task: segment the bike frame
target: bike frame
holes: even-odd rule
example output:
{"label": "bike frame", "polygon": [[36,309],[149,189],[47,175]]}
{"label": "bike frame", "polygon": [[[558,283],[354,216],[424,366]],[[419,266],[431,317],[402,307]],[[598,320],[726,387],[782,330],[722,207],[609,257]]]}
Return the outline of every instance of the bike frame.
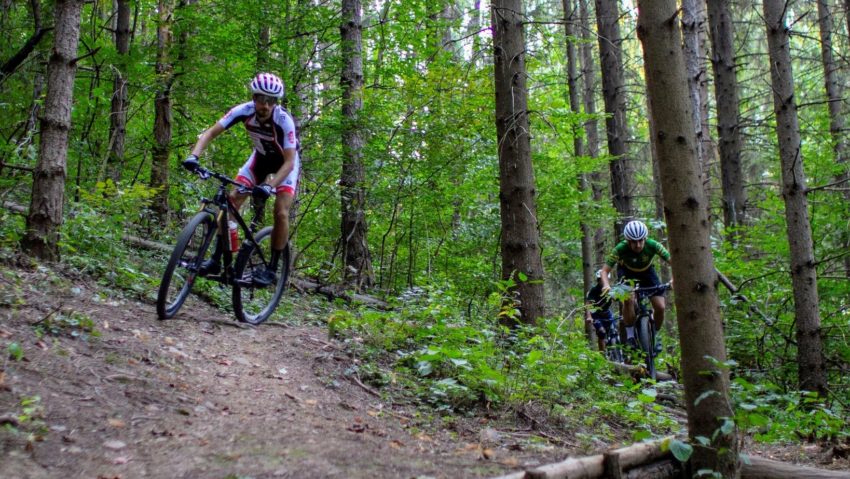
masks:
{"label": "bike frame", "polygon": [[260,200],[254,199],[253,207],[254,215],[249,226],[241,215],[229,196],[227,187],[231,185],[241,188],[245,187],[224,175],[201,168],[198,168],[198,174],[202,179],[215,178],[221,183],[213,199],[202,198],[203,210],[216,217],[217,230],[215,236],[222,250],[222,270],[220,275],[207,276],[206,279],[214,280],[227,284],[233,284],[233,273],[232,268],[235,258],[231,248],[225,247],[229,242],[229,233],[228,218],[234,219],[243,233],[244,239],[241,248],[245,246],[245,242],[256,247],[260,257],[264,264],[268,262],[254,236],[264,212],[266,199]]}
{"label": "bike frame", "polygon": [[[664,283],[656,286],[637,288],[634,289],[635,317],[636,319],[634,324],[638,338],[638,345],[645,354],[647,362],[647,368],[652,379],[656,379],[656,371],[654,362],[656,357],[655,348],[656,337],[655,330],[653,309],[650,303],[649,298],[659,293],[663,293],[670,288],[670,283]],[[642,330],[646,330],[649,336],[646,340],[646,345],[640,338]],[[648,323],[644,327],[643,323],[644,321]]]}

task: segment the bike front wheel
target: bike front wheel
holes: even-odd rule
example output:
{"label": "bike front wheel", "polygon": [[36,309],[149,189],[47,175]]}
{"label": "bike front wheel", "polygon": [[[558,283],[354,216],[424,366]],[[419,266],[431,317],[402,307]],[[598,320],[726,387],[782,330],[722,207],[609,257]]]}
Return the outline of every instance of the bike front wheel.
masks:
{"label": "bike front wheel", "polygon": [[617,332],[613,332],[613,334],[610,334],[606,342],[606,355],[610,361],[617,363],[625,363],[625,358],[622,346],[620,342],[619,337]]}
{"label": "bike front wheel", "polygon": [[648,374],[652,379],[656,379],[655,354],[655,337],[652,318],[647,315],[643,315],[638,318],[636,331],[640,346],[646,358],[646,365]]}
{"label": "bike front wheel", "polygon": [[269,258],[271,251],[271,237],[272,227],[266,227],[255,235],[256,245],[246,243],[239,251],[234,268],[233,299],[234,312],[239,321],[257,325],[267,320],[275,310],[279,303],[287,283],[290,271],[291,251],[288,242],[282,253],[275,274],[275,280],[271,285],[265,286],[256,285],[253,278],[267,266],[257,246],[264,252],[265,258]]}
{"label": "bike front wheel", "polygon": [[200,266],[204,260],[216,231],[216,225],[212,215],[207,212],[200,212],[191,219],[178,236],[177,242],[162,277],[157,298],[157,315],[160,320],[172,318],[180,309],[191,291]]}

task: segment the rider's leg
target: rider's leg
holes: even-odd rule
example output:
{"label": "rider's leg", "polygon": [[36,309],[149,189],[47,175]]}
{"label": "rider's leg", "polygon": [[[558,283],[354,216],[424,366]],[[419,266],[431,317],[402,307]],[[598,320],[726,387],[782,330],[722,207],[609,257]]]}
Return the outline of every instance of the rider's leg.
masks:
{"label": "rider's leg", "polygon": [[626,326],[632,326],[635,322],[635,312],[634,299],[632,295],[629,298],[623,301],[622,314],[624,322]]}
{"label": "rider's leg", "polygon": [[276,269],[282,250],[284,249],[288,240],[289,230],[289,218],[290,210],[294,200],[294,196],[288,192],[283,192],[278,194],[275,201],[274,218],[274,223],[272,237],[271,268]]}
{"label": "rider's leg", "polygon": [[660,330],[664,320],[665,308],[666,303],[664,296],[654,296],[650,298],[653,308],[655,324],[656,331]]}

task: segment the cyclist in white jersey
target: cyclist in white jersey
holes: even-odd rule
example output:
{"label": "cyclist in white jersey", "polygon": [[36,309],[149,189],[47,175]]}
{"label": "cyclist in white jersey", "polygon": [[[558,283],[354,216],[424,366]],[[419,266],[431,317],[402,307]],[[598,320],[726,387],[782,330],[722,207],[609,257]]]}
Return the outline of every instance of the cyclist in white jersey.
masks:
{"label": "cyclist in white jersey", "polygon": [[[271,73],[259,73],[249,85],[252,95],[252,101],[235,106],[217,122],[201,134],[191,153],[182,164],[187,170],[194,171],[199,165],[198,158],[213,139],[237,123],[242,123],[253,143],[254,148],[246,163],[239,170],[236,181],[252,190],[252,194],[264,197],[275,195],[274,220],[271,260],[267,269],[253,279],[259,284],[271,284],[276,280],[275,271],[289,236],[289,212],[295,198],[300,166],[294,121],[290,114],[278,103],[284,95],[284,85],[280,78]],[[221,244],[212,257],[201,266],[201,274],[215,274],[220,271]],[[234,190],[230,198],[238,209],[248,195]]]}

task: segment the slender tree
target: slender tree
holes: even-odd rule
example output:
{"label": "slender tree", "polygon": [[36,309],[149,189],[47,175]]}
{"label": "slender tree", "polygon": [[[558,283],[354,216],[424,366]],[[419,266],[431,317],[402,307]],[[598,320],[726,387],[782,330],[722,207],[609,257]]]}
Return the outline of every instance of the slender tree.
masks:
{"label": "slender tree", "polygon": [[[592,30],[590,22],[589,0],[579,0],[580,34],[582,39],[581,58],[583,85],[582,99],[585,113],[587,117],[584,127],[587,140],[587,155],[596,159],[599,155],[599,141],[598,122],[596,116],[596,92],[598,88],[592,42]],[[594,265],[602,266],[607,252],[605,237],[605,230],[601,225],[597,225],[593,234],[593,249],[595,256]],[[597,171],[590,174],[592,197],[595,204],[602,204],[608,191],[605,186],[604,175]]]}
{"label": "slender tree", "polygon": [[800,389],[827,394],[827,381],[818,303],[817,278],[808,208],[806,179],[804,175],[800,133],[794,91],[793,74],[790,51],[789,33],[785,18],[787,6],[785,0],[763,0],[763,10],[766,27],[771,69],[771,81],[781,164],[782,194],[784,200],[787,234],[790,245],[790,269],[795,307],[799,383]]}
{"label": "slender tree", "polygon": [[367,220],[365,211],[366,191],[362,149],[364,144],[359,117],[363,104],[363,74],[361,33],[362,29],[361,19],[362,15],[360,0],[342,0],[342,22],[340,28],[342,39],[342,55],[344,63],[341,79],[343,90],[342,112],[344,125],[343,130],[343,163],[340,183],[342,212],[341,231],[342,252],[345,280],[357,286],[371,286],[375,282],[367,239]]}
{"label": "slender tree", "polygon": [[[681,338],[700,338],[700,341],[681,341],[682,363],[689,431],[694,447],[691,463],[692,471],[709,470],[728,478],[737,477],[739,466],[736,435],[733,430],[725,431],[722,426],[734,415],[729,398],[729,373],[719,366],[726,360],[723,332],[709,232],[706,196],[700,184],[700,169],[693,115],[689,111],[688,87],[683,51],[675,47],[683,42],[676,17],[677,7],[675,0],[639,0],[638,35],[643,45],[648,94],[654,121],[653,141],[656,145],[660,167],[666,218],[669,230],[678,324]],[[714,438],[713,444],[705,445],[697,441],[699,437]]]}
{"label": "slender tree", "polygon": [[116,0],[116,25],[114,33],[114,40],[119,60],[113,71],[113,91],[111,100],[110,127],[109,141],[111,146],[108,158],[107,176],[117,183],[121,178],[124,157],[128,100],[127,58],[129,53],[130,41],[130,0]]}
{"label": "slender tree", "polygon": [[721,181],[723,200],[724,224],[728,229],[745,223],[747,202],[745,193],[741,157],[741,137],[739,115],[739,90],[736,75],[735,53],[733,44],[734,36],[732,17],[730,9],[730,0],[712,0],[707,2],[712,48],[712,63],[714,75],[718,133],[721,169]]}
{"label": "slender tree", "polygon": [[543,282],[543,270],[539,240],[534,172],[531,160],[525,65],[525,42],[523,28],[523,13],[521,0],[495,0],[492,5],[492,20],[496,108],[496,124],[500,173],[500,198],[502,278],[516,280],[521,322],[532,323],[546,311]]}
{"label": "slender tree", "polygon": [[152,204],[153,210],[158,218],[165,220],[168,215],[169,167],[170,145],[172,137],[172,117],[171,92],[174,79],[174,67],[171,60],[172,38],[172,24],[174,9],[174,0],[158,0],[157,48],[157,58],[156,62],[157,86],[154,103],[155,116],[154,125],[154,142],[150,184],[159,190]]}
{"label": "slender tree", "polygon": [[697,152],[701,169],[701,180],[706,193],[706,197],[710,198],[709,194],[708,167],[709,161],[704,146],[704,137],[709,135],[702,130],[703,124],[701,115],[704,110],[702,93],[706,75],[706,68],[703,58],[701,35],[706,21],[705,16],[705,0],[682,0],[682,25],[684,54],[691,105],[691,112],[694,118],[695,133],[698,140],[696,144]]}
{"label": "slender tree", "polygon": [[40,259],[59,260],[59,230],[63,220],[64,193],[66,172],[68,136],[71,125],[71,112],[73,101],[73,89],[76,72],[76,55],[80,32],[82,0],[57,0],[55,6],[55,22],[54,43],[48,66],[47,94],[41,124],[41,136],[38,161],[34,172],[31,201],[27,218],[26,233],[23,243],[23,248]]}
{"label": "slender tree", "polygon": [[601,74],[606,117],[606,129],[609,155],[613,157],[610,166],[611,191],[613,204],[620,216],[616,230],[619,233],[625,219],[633,217],[635,213],[632,196],[634,188],[633,173],[627,143],[630,135],[626,115],[626,94],[623,63],[622,62],[622,41],[619,24],[620,17],[617,0],[596,0],[598,39],[601,61]]}
{"label": "slender tree", "polygon": [[[837,175],[836,180],[842,187],[844,191],[845,207],[850,201],[850,190],[847,183],[850,178],[850,172],[846,171],[846,166],[850,158],[850,145],[848,145],[848,135],[845,129],[841,72],[833,54],[832,30],[833,20],[826,0],[818,0],[818,18],[821,41],[821,50],[825,84],[830,122],[830,133],[832,138],[835,161],[844,167],[841,172]],[[845,250],[850,250],[850,234],[845,229],[842,240]],[[845,276],[850,277],[850,254],[844,259]]]}

